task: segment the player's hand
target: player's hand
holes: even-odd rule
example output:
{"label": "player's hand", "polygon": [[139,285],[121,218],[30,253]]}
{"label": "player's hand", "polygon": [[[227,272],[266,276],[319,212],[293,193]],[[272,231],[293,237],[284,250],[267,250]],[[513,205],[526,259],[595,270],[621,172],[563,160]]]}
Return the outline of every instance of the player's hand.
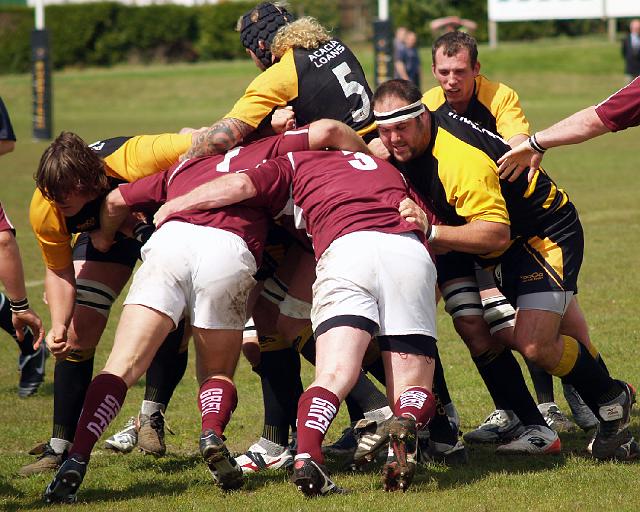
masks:
{"label": "player's hand", "polygon": [[66,358],[71,351],[71,348],[67,342],[67,329],[65,325],[52,326],[52,327],[46,336],[46,344],[49,350],[57,360],[62,360]]}
{"label": "player's hand", "polygon": [[533,150],[527,139],[520,144],[506,153],[498,159],[498,171],[501,179],[506,179],[510,182],[515,181],[522,173],[525,169],[529,168],[528,179],[530,183],[536,170],[539,168],[543,155]]}
{"label": "player's hand", "polygon": [[407,221],[415,224],[426,234],[430,226],[427,216],[423,210],[410,198],[405,198],[400,202],[399,209],[400,215]]}
{"label": "player's hand", "polygon": [[380,138],[373,138],[368,144],[369,149],[373,155],[381,159],[385,160],[389,160],[391,154],[387,149],[382,142]]}
{"label": "player's hand", "polygon": [[173,200],[168,202],[162,205],[156,212],[153,219],[153,223],[156,227],[160,225],[170,215],[178,211],[174,206]]}
{"label": "player's hand", "polygon": [[110,249],[113,244],[114,240],[112,236],[106,235],[102,230],[98,229],[90,232],[89,234],[92,244],[94,248],[101,252],[106,252]]}
{"label": "player's hand", "polygon": [[291,106],[287,106],[285,107],[276,109],[273,114],[271,120],[271,126],[273,130],[276,134],[282,133],[288,130],[291,130],[296,128],[295,114]]}
{"label": "player's hand", "polygon": [[38,349],[44,338],[45,332],[41,319],[31,308],[25,311],[17,313],[12,313],[12,323],[15,329],[17,338],[19,342],[23,342],[24,338],[24,331],[26,327],[30,328],[34,337],[33,349]]}

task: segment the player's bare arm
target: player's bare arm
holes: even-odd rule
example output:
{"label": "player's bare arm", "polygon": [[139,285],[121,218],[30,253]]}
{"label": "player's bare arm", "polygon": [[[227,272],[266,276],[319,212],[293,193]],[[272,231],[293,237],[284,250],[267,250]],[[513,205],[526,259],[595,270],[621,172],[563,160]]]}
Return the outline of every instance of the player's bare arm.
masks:
{"label": "player's bare arm", "polygon": [[94,231],[90,233],[91,240],[95,248],[103,252],[107,251],[112,245],[116,233],[125,221],[130,216],[130,209],[124,200],[120,191],[116,188],[107,195],[101,207],[100,218],[100,229]]}
{"label": "player's bare arm", "polygon": [[198,134],[190,149],[185,155],[186,158],[192,158],[204,156],[209,156],[224,153],[238,144],[250,133],[255,130],[252,126],[237,119],[231,118],[227,118],[219,121],[205,131]]}
{"label": "player's bare arm", "polygon": [[312,122],[309,126],[309,149],[314,150],[320,150],[328,148],[338,150],[342,150],[367,154],[372,154],[367,145],[359,135],[349,126],[339,121],[327,119],[322,119]]}
{"label": "player's bare arm", "polygon": [[[544,152],[548,149],[559,146],[577,144],[603,134],[609,131],[597,114],[594,105],[576,113],[562,120],[546,129],[536,133],[510,151],[506,153],[498,160],[500,177],[513,182],[528,167],[535,171],[540,165]],[[530,182],[533,175],[531,170],[528,177]]]}
{"label": "player's bare arm", "polygon": [[203,210],[219,208],[240,202],[255,196],[257,191],[250,178],[242,173],[233,173],[203,184],[186,194],[171,200],[164,204],[154,215],[154,225],[159,226],[170,214],[180,211],[192,209]]}
{"label": "player's bare arm", "polygon": [[46,342],[47,346],[56,359],[63,359],[67,356],[71,349],[67,344],[67,330],[70,324],[74,312],[76,291],[75,284],[75,275],[73,264],[61,269],[53,269],[47,268],[45,276],[45,291],[50,312],[51,320],[51,327],[46,337]]}
{"label": "player's bare arm", "polygon": [[476,254],[484,254],[503,250],[507,248],[510,241],[510,230],[509,225],[490,221],[476,220],[461,226],[451,226],[441,225],[433,226],[430,238],[431,244],[435,250],[452,250]]}
{"label": "player's bare arm", "polygon": [[15,329],[18,340],[24,341],[24,327],[30,327],[34,335],[34,347],[38,347],[44,336],[44,331],[41,319],[29,306],[25,284],[23,267],[18,245],[12,232],[7,230],[0,232],[0,274],[0,281],[4,285],[6,294],[10,302],[12,314],[12,323]]}

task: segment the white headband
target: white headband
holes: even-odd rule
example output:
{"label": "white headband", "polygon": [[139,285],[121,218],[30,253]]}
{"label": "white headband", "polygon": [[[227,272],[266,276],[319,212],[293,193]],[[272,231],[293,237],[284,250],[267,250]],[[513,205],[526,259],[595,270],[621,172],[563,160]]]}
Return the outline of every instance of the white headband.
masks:
{"label": "white headband", "polygon": [[374,110],[374,116],[377,125],[382,125],[396,123],[417,117],[425,111],[425,107],[421,100],[419,100],[414,103],[386,112],[379,112]]}

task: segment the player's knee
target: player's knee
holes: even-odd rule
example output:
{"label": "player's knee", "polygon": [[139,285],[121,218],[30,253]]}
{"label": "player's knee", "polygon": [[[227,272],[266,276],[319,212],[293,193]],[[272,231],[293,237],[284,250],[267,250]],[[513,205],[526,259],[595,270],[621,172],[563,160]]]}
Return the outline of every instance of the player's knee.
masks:
{"label": "player's knee", "polygon": [[259,366],[261,359],[261,353],[258,338],[254,337],[255,338],[244,338],[242,346],[242,352],[244,356],[253,368]]}

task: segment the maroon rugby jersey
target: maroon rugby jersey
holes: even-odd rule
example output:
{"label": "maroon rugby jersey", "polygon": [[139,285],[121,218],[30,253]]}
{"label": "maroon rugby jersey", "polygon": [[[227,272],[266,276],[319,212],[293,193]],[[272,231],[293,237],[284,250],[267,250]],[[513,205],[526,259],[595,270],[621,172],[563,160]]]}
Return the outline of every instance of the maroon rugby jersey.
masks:
{"label": "maroon rugby jersey", "polygon": [[623,130],[627,128],[640,125],[640,76],[596,106],[596,112],[605,126],[613,132]]}
{"label": "maroon rugby jersey", "polygon": [[402,219],[398,210],[399,203],[408,196],[407,186],[401,174],[388,162],[364,154],[341,151],[305,151],[281,156],[246,172],[257,189],[257,196],[245,204],[267,206],[275,217],[288,214],[294,216],[297,227],[304,228],[312,239],[317,260],[331,243],[341,236],[358,231],[377,231],[387,233],[416,232],[422,241],[425,236],[415,225]]}
{"label": "maroon rugby jersey", "polygon": [[[299,151],[308,149],[308,131],[306,127],[259,140],[247,146],[234,148],[225,154],[186,160],[174,166],[167,171],[151,175],[137,181],[120,185],[119,189],[127,205],[134,211],[151,211],[157,209],[163,203],[187,193],[204,183],[218,178],[230,172],[237,172],[252,168],[264,161],[291,151]],[[259,265],[266,235],[270,213],[260,209],[251,208],[243,205],[233,205],[224,208],[208,210],[186,210],[169,215],[165,221],[173,220],[223,229],[239,236],[244,239]]]}
{"label": "maroon rugby jersey", "polygon": [[0,231],[12,231],[15,235],[15,229],[8,217],[5,213],[3,208],[1,204],[0,207]]}

